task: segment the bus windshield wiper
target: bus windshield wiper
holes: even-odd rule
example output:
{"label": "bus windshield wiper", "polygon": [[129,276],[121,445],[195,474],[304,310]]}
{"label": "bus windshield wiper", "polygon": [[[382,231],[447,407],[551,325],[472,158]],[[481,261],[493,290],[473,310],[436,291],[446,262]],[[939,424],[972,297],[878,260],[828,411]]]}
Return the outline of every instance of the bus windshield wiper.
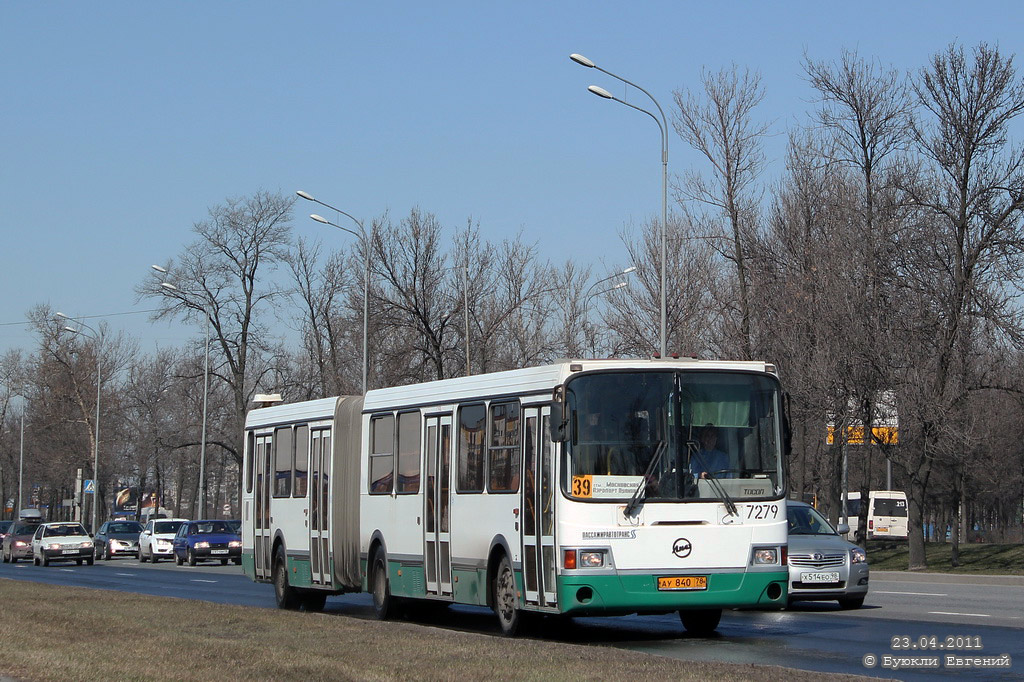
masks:
{"label": "bus windshield wiper", "polygon": [[738,516],[738,511],[736,505],[714,473],[708,470],[704,458],[700,455],[697,441],[687,441],[687,445],[691,452],[691,457],[696,456],[698,462],[704,470],[706,476],[705,480],[709,481],[716,494],[721,498],[731,516]]}
{"label": "bus windshield wiper", "polygon": [[644,473],[642,478],[630,500],[624,510],[624,515],[628,517],[633,516],[634,511],[642,502],[646,496],[646,486],[649,478],[659,463],[666,449],[666,441],[659,441],[655,452],[649,464]]}

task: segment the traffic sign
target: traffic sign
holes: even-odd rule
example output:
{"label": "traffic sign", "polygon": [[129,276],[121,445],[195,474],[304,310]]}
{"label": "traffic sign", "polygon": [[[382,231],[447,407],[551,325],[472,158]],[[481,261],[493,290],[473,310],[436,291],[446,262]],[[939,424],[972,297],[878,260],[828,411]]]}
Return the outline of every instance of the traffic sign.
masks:
{"label": "traffic sign", "polygon": [[85,479],[83,489],[85,494],[95,494],[95,481],[92,479]]}

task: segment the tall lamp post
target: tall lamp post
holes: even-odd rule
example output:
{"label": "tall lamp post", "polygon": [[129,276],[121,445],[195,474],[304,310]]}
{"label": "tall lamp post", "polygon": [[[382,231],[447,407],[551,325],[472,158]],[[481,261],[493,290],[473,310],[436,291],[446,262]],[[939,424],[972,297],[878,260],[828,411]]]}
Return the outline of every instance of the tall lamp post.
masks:
{"label": "tall lamp post", "polygon": [[[205,518],[207,514],[208,498],[208,486],[206,476],[206,454],[207,432],[209,367],[210,349],[210,316],[205,306],[201,306],[205,319],[205,350],[203,396],[199,485],[201,497],[200,510],[200,517]],[[174,284],[164,281],[159,285],[173,296],[180,294],[180,290]],[[163,275],[167,275],[167,269],[157,265],[151,265],[153,270]]]}
{"label": "tall lamp post", "polygon": [[22,406],[20,433],[19,468],[18,499],[16,512],[17,514],[16,518],[20,518],[23,501],[23,481],[24,459],[24,442],[25,420],[25,413],[27,405],[27,396],[23,395],[25,401]]}
{"label": "tall lamp post", "polygon": [[368,359],[368,299],[370,243],[363,224],[359,219],[344,211],[315,198],[307,192],[300,190],[295,193],[303,199],[319,204],[349,218],[359,226],[359,233],[353,230],[330,221],[317,214],[310,214],[310,218],[317,222],[337,228],[355,236],[361,241],[364,253],[363,311],[363,337],[362,392],[365,396],[367,389]]}
{"label": "tall lamp post", "polygon": [[668,132],[667,121],[659,103],[646,89],[598,66],[591,60],[579,54],[573,53],[569,59],[587,68],[593,68],[639,90],[649,97],[656,107],[660,115],[660,119],[651,112],[616,97],[606,90],[594,85],[588,87],[589,91],[602,98],[613,100],[650,116],[657,124],[661,132],[662,144],[662,200],[660,298],[660,356],[666,358],[666,292],[667,234],[667,174],[668,152]]}
{"label": "tall lamp post", "polygon": [[[93,492],[91,522],[91,532],[96,533],[97,529],[99,485],[98,476],[98,463],[99,445],[101,372],[99,348],[100,338],[98,332],[81,320],[74,320],[79,327],[73,327],[69,325],[63,326],[64,330],[77,334],[84,334],[94,340],[97,369],[96,378],[97,391],[96,396],[95,436],[94,453]],[[61,312],[57,312],[56,317],[62,320],[72,321],[69,317]],[[85,334],[81,328],[88,329],[92,334]]]}

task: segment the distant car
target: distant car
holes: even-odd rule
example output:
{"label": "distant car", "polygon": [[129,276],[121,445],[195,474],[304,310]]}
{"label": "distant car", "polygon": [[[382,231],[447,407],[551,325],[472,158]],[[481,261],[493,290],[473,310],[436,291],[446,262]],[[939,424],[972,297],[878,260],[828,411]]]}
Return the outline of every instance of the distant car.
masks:
{"label": "distant car", "polygon": [[32,557],[31,540],[38,527],[42,522],[42,515],[37,509],[23,509],[20,518],[12,523],[9,530],[2,540],[2,559],[4,563],[15,562],[20,559],[28,560]]}
{"label": "distant car", "polygon": [[230,559],[236,564],[241,564],[241,541],[240,534],[234,531],[227,521],[219,520],[198,520],[182,524],[173,540],[173,550],[175,562],[179,566],[187,561],[190,566],[194,566],[199,562],[209,560],[218,560],[225,566]]}
{"label": "distant car", "polygon": [[79,565],[86,561],[91,566],[94,562],[94,546],[91,538],[82,524],[75,522],[56,522],[42,524],[37,527],[31,542],[33,561],[36,565],[48,566],[51,561],[75,561]]}
{"label": "distant car", "polygon": [[172,542],[175,535],[182,524],[187,523],[187,519],[160,519],[150,519],[139,537],[139,558],[141,562],[150,561],[155,564],[162,558],[170,559],[173,555]]}
{"label": "distant car", "polygon": [[93,540],[96,547],[96,558],[107,560],[113,557],[126,555],[138,557],[139,547],[139,537],[143,530],[142,525],[135,521],[108,521],[103,524]]}
{"label": "distant car", "polygon": [[843,539],[840,534],[849,531],[845,524],[840,524],[839,532],[813,507],[803,502],[789,501],[787,507],[789,529],[788,554],[790,581],[787,601],[814,600],[836,600],[843,609],[853,609],[862,607],[868,591],[869,568],[864,549]]}

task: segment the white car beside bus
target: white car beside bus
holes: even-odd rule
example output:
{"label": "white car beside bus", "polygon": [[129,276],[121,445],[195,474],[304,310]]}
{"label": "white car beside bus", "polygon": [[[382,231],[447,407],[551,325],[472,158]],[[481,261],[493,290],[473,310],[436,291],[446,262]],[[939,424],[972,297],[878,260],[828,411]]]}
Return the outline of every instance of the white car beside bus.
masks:
{"label": "white car beside bus", "polygon": [[[551,365],[370,391],[363,397],[340,397],[254,409],[247,415],[242,497],[243,570],[256,581],[272,582],[281,608],[321,609],[328,594],[370,591],[378,618],[389,617],[398,603],[411,599],[492,607],[504,634],[515,634],[524,612],[594,616],[678,611],[685,629],[698,634],[712,633],[726,607],[784,608],[788,578],[782,392],[773,366],[760,362],[657,359],[564,361]],[[698,436],[712,426],[718,438],[713,456],[704,452]],[[717,470],[703,471],[714,460]]]}
{"label": "white car beside bus", "polygon": [[139,537],[139,561],[144,562],[149,561],[156,564],[160,559],[173,559],[172,541],[180,526],[188,521],[187,519],[161,519],[150,519]]}

